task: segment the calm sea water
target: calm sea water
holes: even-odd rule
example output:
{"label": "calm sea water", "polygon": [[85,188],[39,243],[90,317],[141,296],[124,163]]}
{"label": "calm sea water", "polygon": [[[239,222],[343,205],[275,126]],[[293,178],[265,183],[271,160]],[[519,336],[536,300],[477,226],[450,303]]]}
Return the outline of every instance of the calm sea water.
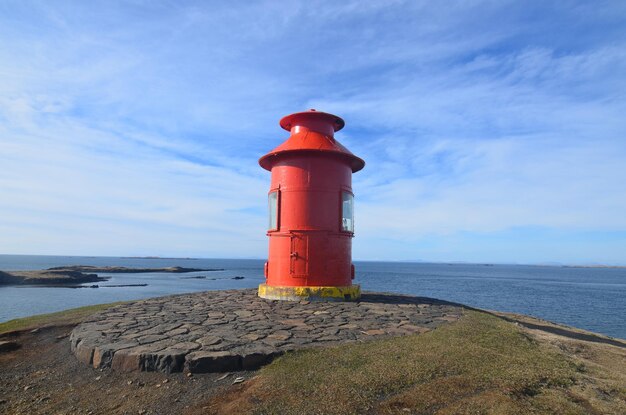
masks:
{"label": "calm sea water", "polygon": [[[482,308],[526,314],[620,338],[626,339],[626,268],[572,268],[545,266],[453,264],[378,262],[356,262],[357,280],[364,290],[395,292],[437,298]],[[0,270],[24,270],[66,265],[109,265],[135,267],[159,267],[178,266],[198,268],[223,268],[223,271],[182,274],[149,273],[141,274],[109,274],[111,280],[99,283],[100,289],[86,288],[0,287],[0,322],[15,318],[87,305],[197,291],[255,287],[263,281],[263,260],[205,259],[146,259],[102,257],[17,256],[0,255]],[[105,287],[109,285],[147,283],[146,287]],[[195,275],[205,275],[208,279],[185,279]],[[236,276],[245,277],[240,280],[232,280]]]}

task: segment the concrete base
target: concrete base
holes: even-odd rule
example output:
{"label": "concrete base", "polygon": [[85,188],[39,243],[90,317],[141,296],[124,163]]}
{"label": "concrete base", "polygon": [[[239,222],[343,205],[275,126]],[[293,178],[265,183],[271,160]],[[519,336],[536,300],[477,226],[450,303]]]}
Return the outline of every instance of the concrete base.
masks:
{"label": "concrete base", "polygon": [[355,301],[361,297],[360,285],[342,286],[305,286],[301,287],[281,286],[270,286],[264,283],[259,285],[258,292],[258,296],[265,299],[291,301],[299,301],[303,300],[312,301]]}

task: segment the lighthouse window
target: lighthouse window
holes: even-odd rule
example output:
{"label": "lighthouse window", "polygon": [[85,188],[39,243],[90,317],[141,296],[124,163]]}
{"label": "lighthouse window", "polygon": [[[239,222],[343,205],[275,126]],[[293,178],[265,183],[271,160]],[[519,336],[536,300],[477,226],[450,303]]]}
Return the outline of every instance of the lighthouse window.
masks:
{"label": "lighthouse window", "polygon": [[343,191],[342,194],[342,216],[341,231],[354,232],[354,218],[353,205],[354,197],[351,193]]}
{"label": "lighthouse window", "polygon": [[269,230],[274,230],[278,229],[278,191],[274,191],[269,193],[268,199],[269,211]]}

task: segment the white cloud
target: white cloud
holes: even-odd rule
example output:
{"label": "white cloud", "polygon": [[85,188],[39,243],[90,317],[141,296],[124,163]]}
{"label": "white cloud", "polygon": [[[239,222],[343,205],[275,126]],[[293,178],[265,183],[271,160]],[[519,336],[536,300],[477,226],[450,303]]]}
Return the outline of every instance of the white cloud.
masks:
{"label": "white cloud", "polygon": [[[626,10],[611,4],[612,13],[574,1],[556,10],[513,2],[453,2],[445,8],[434,2],[292,2],[288,5],[265,2],[225,5],[144,3],[93,5],[70,3],[13,4],[0,10],[0,253],[170,254],[216,256],[264,256],[265,196],[270,177],[255,161],[287,136],[276,126],[279,116],[312,107],[344,116],[348,125],[337,137],[368,164],[355,178],[358,228],[355,253],[380,250],[384,258],[417,257],[426,237],[449,238],[450,247],[470,252],[469,239],[459,242],[454,235],[533,227],[571,231],[626,232],[626,189],[623,166],[626,159],[625,130],[626,47],[620,18]],[[402,244],[409,244],[399,257],[393,251]],[[589,246],[590,258],[601,248]]]}

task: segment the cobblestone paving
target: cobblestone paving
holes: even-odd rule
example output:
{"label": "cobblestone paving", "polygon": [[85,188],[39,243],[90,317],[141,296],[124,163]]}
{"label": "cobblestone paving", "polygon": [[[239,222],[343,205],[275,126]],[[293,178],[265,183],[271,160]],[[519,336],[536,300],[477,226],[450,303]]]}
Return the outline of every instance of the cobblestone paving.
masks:
{"label": "cobblestone paving", "polygon": [[120,371],[150,371],[171,372],[186,371],[197,373],[256,369],[286,351],[319,346],[324,346],[426,332],[448,322],[457,320],[462,314],[462,306],[428,298],[365,292],[359,302],[293,302],[265,300],[258,297],[255,289],[242,290],[214,291],[149,299],[113,307],[97,314],[75,328],[70,337],[72,350],[79,360],[96,368],[109,368]]}

